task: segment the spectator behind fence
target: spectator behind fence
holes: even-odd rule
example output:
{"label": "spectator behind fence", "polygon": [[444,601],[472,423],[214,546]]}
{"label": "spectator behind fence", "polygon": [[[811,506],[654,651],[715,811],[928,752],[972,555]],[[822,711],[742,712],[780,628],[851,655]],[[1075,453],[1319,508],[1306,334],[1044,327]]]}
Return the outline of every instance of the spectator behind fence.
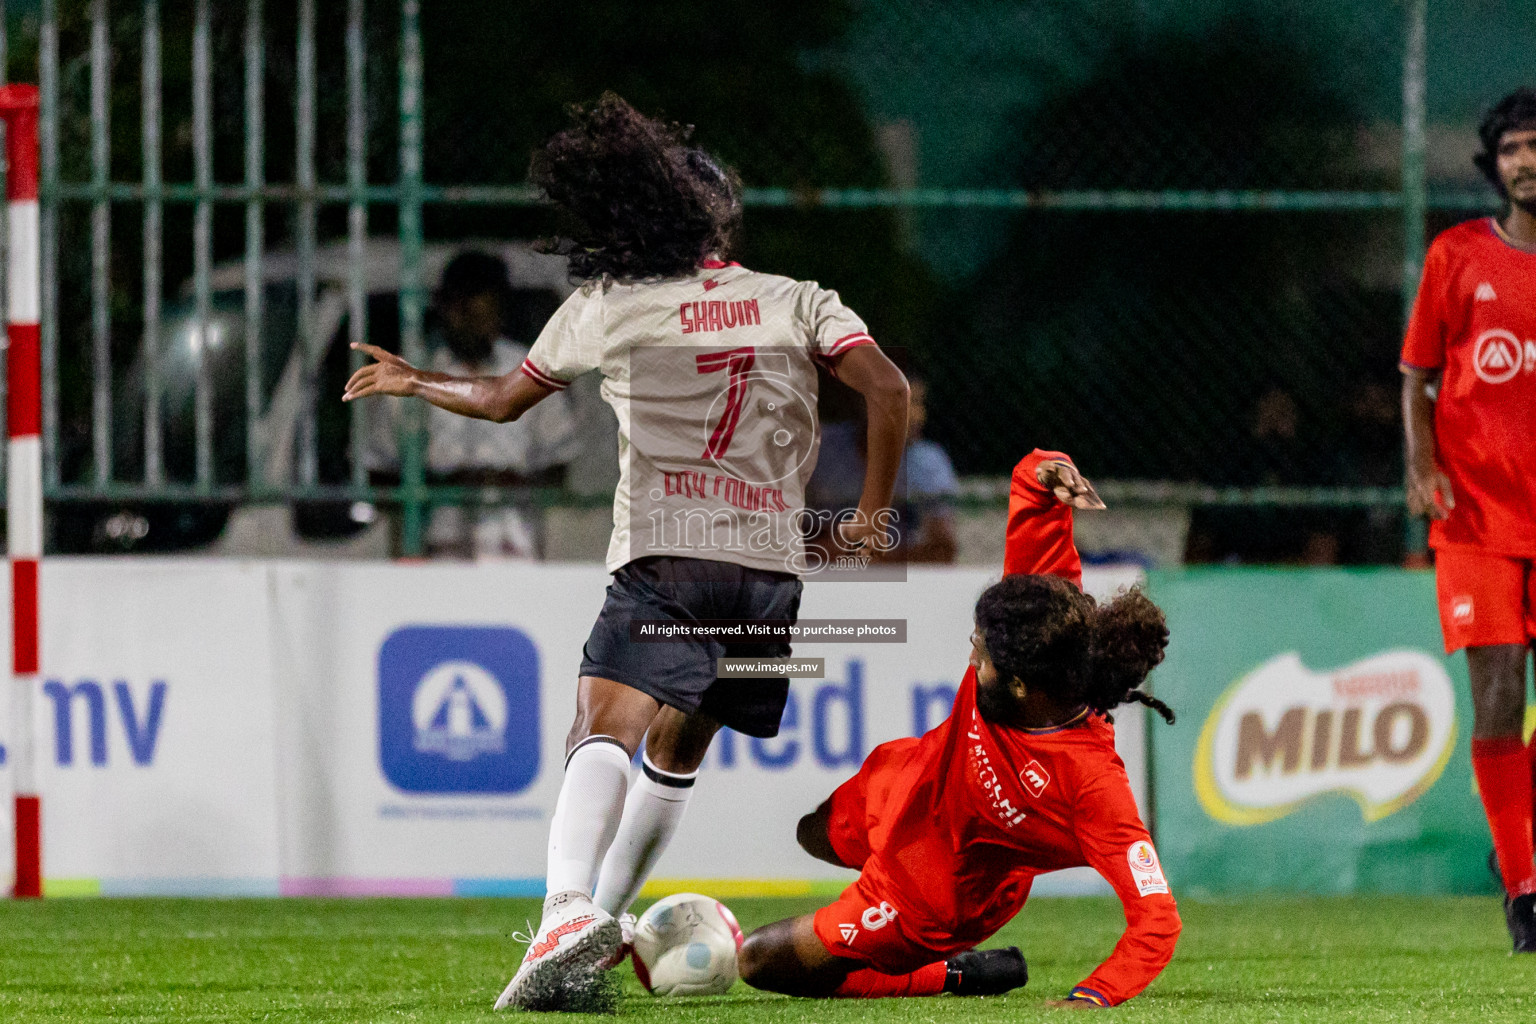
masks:
{"label": "spectator behind fence", "polygon": [[[579,445],[575,419],[565,394],[553,395],[514,422],[503,424],[457,416],[432,406],[428,411],[427,471],[429,482],[473,486],[528,486],[561,484],[566,465],[576,456]],[[438,329],[429,369],[461,376],[498,376],[517,371],[529,351],[527,346],[504,335],[511,288],[507,266],[499,257],[470,249],[455,256],[444,271],[433,300]],[[472,502],[433,508],[427,535],[427,551],[434,556],[481,557],[537,557],[540,549],[538,520],[528,507],[488,507]],[[369,470],[378,473],[398,473],[399,399],[389,399],[371,420]]]}
{"label": "spectator behind fence", "polygon": [[[887,560],[926,563],[953,564],[957,555],[954,502],[959,493],[958,479],[944,447],[921,436],[926,420],[926,383],[917,377],[909,377],[910,390],[907,445],[899,469],[894,492],[899,540],[895,548],[883,556]],[[813,509],[832,513],[857,507],[865,463],[865,428],[861,420],[825,423],[817,466],[807,486],[807,503]],[[825,530],[819,537],[824,553],[835,557],[836,553],[827,547]]]}

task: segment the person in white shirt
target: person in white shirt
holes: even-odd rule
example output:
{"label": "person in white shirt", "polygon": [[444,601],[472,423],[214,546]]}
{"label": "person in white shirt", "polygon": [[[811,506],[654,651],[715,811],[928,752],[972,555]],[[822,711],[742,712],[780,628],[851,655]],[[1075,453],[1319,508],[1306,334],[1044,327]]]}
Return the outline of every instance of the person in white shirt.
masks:
{"label": "person in white shirt", "polygon": [[[600,370],[603,396],[618,416],[621,466],[607,566],[613,574],[604,607],[585,646],[564,780],[551,822],[544,914],[521,965],[495,1007],[561,1008],[572,985],[621,959],[622,915],[676,829],[710,740],[722,724],[756,737],[776,736],[788,690],[788,679],[718,679],[718,657],[782,658],[789,654],[787,635],[751,643],[707,637],[660,643],[638,641],[630,629],[645,620],[694,629],[709,621],[794,623],[807,563],[805,489],[819,448],[816,365],[821,364],[863,396],[868,410],[867,464],[859,503],[835,527],[850,550],[881,544],[907,428],[908,382],[836,293],[810,283],[748,270],[725,260],[741,211],[738,180],[705,152],[688,144],[688,129],[647,118],[610,92],[591,106],[572,108],[573,124],[535,152],[530,178],[570,223],[570,238],[558,246],[583,284],[553,316],[517,373],[466,378],[416,369],[380,349],[364,348],[379,360],[353,374],[344,399],[380,394],[418,396],[449,412],[502,422],[516,419],[587,371]],[[644,741],[642,771],[629,788],[630,762]]]}
{"label": "person in white shirt", "polygon": [[[432,482],[469,486],[508,487],[559,484],[562,468],[578,455],[580,443],[574,414],[563,394],[541,403],[513,423],[499,424],[455,414],[434,406],[428,410],[426,467]],[[433,300],[440,336],[428,363],[432,371],[455,377],[500,376],[516,373],[528,353],[528,347],[505,336],[504,328],[511,291],[507,266],[499,257],[475,249],[458,253],[445,268]],[[535,558],[539,554],[538,517],[535,510],[513,506],[483,506],[472,504],[434,507],[425,540],[430,555],[487,558]],[[370,418],[370,471],[398,472],[397,417],[393,400]]]}

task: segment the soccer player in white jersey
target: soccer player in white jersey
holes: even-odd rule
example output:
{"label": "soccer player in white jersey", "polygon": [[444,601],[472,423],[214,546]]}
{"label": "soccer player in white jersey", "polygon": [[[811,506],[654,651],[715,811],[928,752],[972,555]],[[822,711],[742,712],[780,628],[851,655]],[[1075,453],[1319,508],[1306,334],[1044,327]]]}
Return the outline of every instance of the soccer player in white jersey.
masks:
{"label": "soccer player in white jersey", "polygon": [[[806,563],[804,486],[815,464],[817,363],[863,395],[868,409],[868,458],[859,505],[835,525],[848,547],[883,544],[906,430],[908,383],[834,291],[725,262],[741,213],[738,181],[706,153],[688,145],[688,129],[642,116],[613,93],[592,105],[572,108],[572,124],[534,153],[530,179],[565,217],[570,271],[585,282],[549,321],[519,371],[499,377],[461,378],[423,371],[372,345],[362,349],[377,359],[351,377],[345,399],[377,394],[415,396],[456,414],[510,422],[587,371],[602,372],[602,394],[618,414],[621,467],[607,567],[613,575],[604,607],[583,650],[575,721],[568,737],[565,775],[550,827],[545,905],[540,927],[496,1008],[559,1005],[562,980],[617,961],[621,940],[620,914],[630,905],[679,823],[710,740],[722,724],[753,736],[775,736],[788,691],[788,679],[716,679],[718,656],[787,657],[789,643],[634,642],[631,621],[795,620]],[[631,759],[644,742],[643,769],[629,785]]]}

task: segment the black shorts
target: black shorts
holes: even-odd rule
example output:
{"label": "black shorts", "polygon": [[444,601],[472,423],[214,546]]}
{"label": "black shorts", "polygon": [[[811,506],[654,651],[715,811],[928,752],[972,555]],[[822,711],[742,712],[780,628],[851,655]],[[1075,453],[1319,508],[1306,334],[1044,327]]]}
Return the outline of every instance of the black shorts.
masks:
{"label": "black shorts", "polygon": [[637,643],[630,636],[630,620],[782,620],[795,623],[803,584],[793,574],[749,568],[725,561],[652,555],[629,563],[614,572],[604,605],[584,647],[580,675],[614,679],[687,714],[702,713],[745,735],[767,738],[777,735],[788,692],[788,678],[718,679],[718,657],[788,658],[791,645],[786,641],[734,643],[695,639]]}

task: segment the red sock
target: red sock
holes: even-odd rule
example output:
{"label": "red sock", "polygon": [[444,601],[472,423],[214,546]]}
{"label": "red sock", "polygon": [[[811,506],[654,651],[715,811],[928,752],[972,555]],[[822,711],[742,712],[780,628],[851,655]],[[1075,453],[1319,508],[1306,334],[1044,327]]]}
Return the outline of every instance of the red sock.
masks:
{"label": "red sock", "polygon": [[1472,764],[1497,854],[1506,891],[1511,897],[1536,891],[1536,868],[1532,832],[1533,804],[1533,784],[1530,759],[1519,737],[1500,737],[1481,739],[1474,737],[1472,741]]}
{"label": "red sock", "polygon": [[907,974],[899,975],[884,974],[871,969],[863,969],[851,973],[834,992],[834,996],[846,998],[869,998],[937,995],[943,991],[946,975],[946,963],[939,961]]}

